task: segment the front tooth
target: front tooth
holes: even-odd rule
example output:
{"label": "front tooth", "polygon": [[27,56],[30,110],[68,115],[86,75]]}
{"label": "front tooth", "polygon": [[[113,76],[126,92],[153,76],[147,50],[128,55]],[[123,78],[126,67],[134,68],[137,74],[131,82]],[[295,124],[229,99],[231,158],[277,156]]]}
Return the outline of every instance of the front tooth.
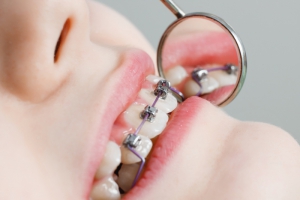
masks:
{"label": "front tooth", "polygon": [[96,184],[92,190],[91,195],[90,197],[94,200],[120,200],[121,198],[120,192],[119,191],[119,187],[112,177],[108,177],[103,180],[97,183]]}
{"label": "front tooth", "polygon": [[131,188],[136,175],[138,171],[140,165],[136,163],[137,164],[123,165],[122,166],[119,172],[119,177],[117,181],[117,182],[119,186],[124,192],[128,192]]}
{"label": "front tooth", "polygon": [[[160,98],[155,106],[156,107],[160,110],[166,113],[169,113],[173,111],[177,106],[177,100],[170,92],[167,96],[167,97],[165,100]],[[141,89],[141,90],[139,93],[139,97],[147,102],[148,105],[153,105],[151,104],[155,101],[156,97],[153,92],[152,90],[145,89]]]}
{"label": "front tooth", "polygon": [[[168,121],[168,115],[162,111],[158,110],[158,111],[155,118],[153,122],[151,123],[147,121],[146,122],[143,126],[139,133],[141,135],[147,136],[149,138],[153,138],[160,134],[165,128]],[[145,106],[140,104],[134,103],[123,113],[125,121],[134,128],[137,129],[143,120],[140,117],[140,113],[144,110]]]}
{"label": "front tooth", "polygon": [[[209,93],[213,91],[219,87],[219,83],[213,78],[211,77],[207,77],[207,79],[202,81],[201,80],[202,89],[202,93],[200,94],[205,94]],[[190,80],[186,82],[184,88],[183,93],[185,97],[190,97],[195,95],[200,91],[200,87],[194,80],[190,79]]]}
{"label": "front tooth", "polygon": [[180,84],[188,75],[185,69],[181,66],[177,66],[173,68],[171,68],[171,69],[167,71],[166,75],[166,79],[174,86]]}
{"label": "front tooth", "polygon": [[[146,158],[150,151],[152,147],[152,141],[148,138],[144,136],[140,135],[141,139],[142,139],[140,145],[139,145],[134,149],[144,158]],[[136,163],[141,161],[140,159],[127,148],[124,146],[122,146],[121,149],[121,162],[124,164],[131,164]]]}
{"label": "front tooth", "polygon": [[237,80],[237,76],[234,74],[229,74],[225,71],[213,71],[215,72],[210,72],[209,75],[210,76],[217,80],[219,84],[219,87],[227,86],[236,84]]}
{"label": "front tooth", "polygon": [[112,174],[120,163],[121,161],[121,153],[120,148],[116,143],[109,141],[106,147],[105,153],[100,165],[96,173],[96,178],[99,179]]}

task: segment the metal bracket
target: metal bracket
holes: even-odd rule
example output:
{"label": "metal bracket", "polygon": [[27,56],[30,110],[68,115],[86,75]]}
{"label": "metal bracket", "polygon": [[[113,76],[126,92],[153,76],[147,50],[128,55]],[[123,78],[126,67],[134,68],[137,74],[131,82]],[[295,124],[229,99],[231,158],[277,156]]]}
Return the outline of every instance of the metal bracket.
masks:
{"label": "metal bracket", "polygon": [[166,80],[160,80],[157,85],[156,90],[155,88],[154,95],[156,96],[160,95],[161,98],[165,100],[166,99],[169,92],[169,90],[171,86],[170,82]]}
{"label": "metal bracket", "polygon": [[128,134],[126,138],[123,143],[124,146],[129,147],[127,146],[134,148],[135,148],[140,145],[142,138],[138,135],[132,134]]}
{"label": "metal bracket", "polygon": [[158,111],[158,109],[154,107],[147,105],[149,106],[146,106],[144,110],[141,112],[140,117],[142,119],[143,119],[147,116],[145,115],[148,115],[147,120],[148,121],[152,123],[153,122],[154,122],[156,115]]}
{"label": "metal bracket", "polygon": [[225,71],[229,74],[233,74],[236,75],[238,71],[238,68],[235,66],[230,64],[228,65],[227,66],[227,70]]}
{"label": "metal bracket", "polygon": [[193,70],[192,75],[192,77],[200,83],[202,81],[206,79],[207,79],[208,74],[208,70],[200,68],[195,68],[197,69]]}

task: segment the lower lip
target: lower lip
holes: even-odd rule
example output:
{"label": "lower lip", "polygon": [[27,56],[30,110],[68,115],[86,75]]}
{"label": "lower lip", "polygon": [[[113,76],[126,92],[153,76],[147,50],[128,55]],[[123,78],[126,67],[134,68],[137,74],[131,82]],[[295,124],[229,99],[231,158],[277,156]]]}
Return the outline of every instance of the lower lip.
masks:
{"label": "lower lip", "polygon": [[167,165],[172,157],[176,155],[176,151],[178,146],[184,141],[182,137],[186,137],[188,133],[189,135],[190,123],[191,121],[196,118],[204,104],[205,100],[198,97],[191,97],[181,104],[172,115],[168,125],[164,131],[159,137],[154,147],[151,155],[144,172],[141,178],[133,189],[122,198],[124,200],[143,199],[143,195],[147,195],[147,186],[153,186],[156,182],[161,181],[160,178]]}

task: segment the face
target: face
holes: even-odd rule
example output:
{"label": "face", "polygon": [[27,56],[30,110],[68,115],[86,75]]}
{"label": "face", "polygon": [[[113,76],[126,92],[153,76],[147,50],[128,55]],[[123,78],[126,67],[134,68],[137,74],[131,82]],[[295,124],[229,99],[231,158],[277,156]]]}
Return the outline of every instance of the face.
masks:
{"label": "face", "polygon": [[[157,120],[152,123],[147,122],[141,132],[142,144],[139,150],[147,159],[146,166],[134,189],[129,188],[138,166],[136,158],[122,144],[128,134],[134,132],[141,121],[139,115],[145,106],[151,104],[156,97],[151,93],[155,88],[158,78],[148,75],[155,74],[153,49],[135,27],[114,11],[96,2],[80,0],[62,0],[58,1],[36,0],[0,0],[0,158],[0,199],[73,199],[120,199],[118,184],[127,195],[122,194],[122,199],[219,199],[227,195],[230,200],[236,198],[233,187],[260,188],[260,183],[247,185],[245,181],[264,174],[261,182],[269,184],[274,189],[282,189],[272,178],[279,170],[270,170],[273,162],[289,163],[291,159],[284,156],[277,158],[272,157],[273,153],[282,153],[281,149],[265,144],[283,144],[296,154],[298,147],[294,141],[281,130],[268,125],[240,122],[228,116],[205,100],[193,97],[178,105],[172,96],[158,102]],[[285,175],[279,177],[279,181],[290,182],[294,176],[300,176],[296,167],[292,167]],[[289,195],[300,195],[289,186]],[[249,190],[244,190],[240,195],[249,196]],[[264,162],[264,168],[259,165],[250,165],[254,163]],[[122,167],[113,173],[122,161]],[[219,192],[215,193],[215,188],[220,188]]]}

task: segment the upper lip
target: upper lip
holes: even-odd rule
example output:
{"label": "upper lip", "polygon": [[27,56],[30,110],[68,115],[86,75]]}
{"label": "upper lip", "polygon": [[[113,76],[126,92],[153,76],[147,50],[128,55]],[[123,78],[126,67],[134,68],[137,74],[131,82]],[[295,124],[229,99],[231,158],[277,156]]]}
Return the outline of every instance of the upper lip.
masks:
{"label": "upper lip", "polygon": [[97,124],[98,132],[94,134],[94,138],[89,139],[94,141],[89,141],[92,145],[91,152],[89,152],[90,158],[89,164],[89,168],[87,171],[86,189],[84,191],[86,199],[89,199],[89,195],[92,187],[94,176],[103,156],[105,148],[110,136],[112,127],[119,114],[125,110],[135,99],[147,75],[154,73],[154,67],[152,59],[147,55],[144,51],[135,49],[131,49],[124,52],[121,58],[119,66],[112,73],[108,82],[107,88],[102,88],[108,91],[107,96],[103,98],[106,110],[103,112],[101,112],[97,118],[99,124]]}

